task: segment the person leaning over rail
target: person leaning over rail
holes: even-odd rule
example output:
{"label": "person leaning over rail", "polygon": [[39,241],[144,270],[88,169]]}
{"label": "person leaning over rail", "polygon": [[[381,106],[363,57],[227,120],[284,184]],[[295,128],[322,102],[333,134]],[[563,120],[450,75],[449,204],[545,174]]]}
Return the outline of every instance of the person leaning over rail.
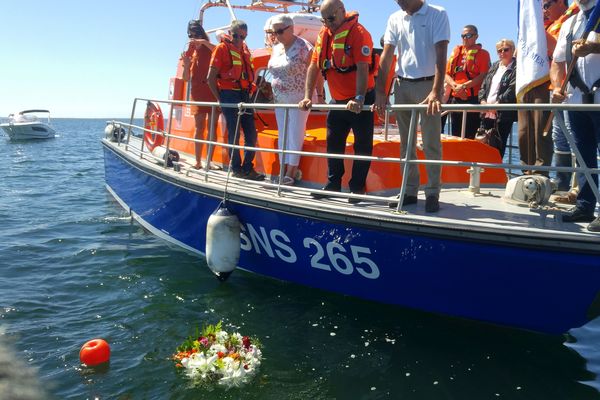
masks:
{"label": "person leaning over rail", "polygon": [[[254,84],[254,69],[250,52],[244,41],[247,35],[247,24],[241,20],[234,20],[231,24],[229,31],[230,38],[226,38],[213,49],[210,64],[207,80],[211,91],[220,103],[230,103],[235,104],[243,102],[250,103],[250,93]],[[264,180],[265,176],[255,171],[253,164],[255,155],[254,151],[245,150],[243,164],[238,149],[233,149],[229,152],[231,159],[233,177],[257,181]],[[244,134],[244,141],[246,146],[252,147],[256,146],[257,133],[254,120],[254,113],[252,109],[245,109],[242,114],[240,124]],[[223,107],[222,112],[226,120],[229,144],[239,144],[239,138],[235,134],[237,124],[238,108]]]}
{"label": "person leaning over rail", "polygon": [[[487,73],[479,92],[479,98],[481,105],[490,104],[505,103],[512,104],[516,103],[516,60],[514,56],[515,49],[515,45],[513,41],[508,39],[501,39],[496,45],[499,60],[495,62]],[[513,110],[507,110],[501,111],[491,110],[482,114],[482,124],[485,130],[496,127],[502,140],[502,146],[499,150],[502,158],[504,157],[507,140],[511,132],[514,123],[517,119],[517,112]]]}
{"label": "person leaning over rail", "polygon": [[[215,46],[211,44],[208,37],[199,20],[191,20],[188,24],[188,36],[190,40],[188,50],[180,55],[183,62],[183,71],[182,75],[183,81],[191,81],[191,100],[199,102],[212,102],[216,101],[206,81],[211,53]],[[208,115],[212,107],[190,106],[191,113],[195,116],[195,139],[204,139],[204,131],[206,128]],[[198,169],[202,168],[201,157],[202,153],[203,143],[195,142],[195,153],[196,163],[194,168]],[[211,169],[217,169],[217,166],[211,166],[210,162],[212,158],[212,150],[207,153],[207,163]],[[213,136],[208,139],[214,141],[214,125],[213,128]]]}
{"label": "person leaning over rail", "polygon": [[[479,104],[478,96],[481,85],[490,67],[490,54],[477,43],[478,35],[478,30],[476,26],[472,25],[466,25],[461,33],[462,45],[456,46],[453,50],[447,62],[446,70],[445,81],[452,88],[450,99],[450,104]],[[465,127],[465,138],[474,139],[478,128],[480,124],[480,119],[478,113],[467,113]],[[450,114],[451,124],[451,131],[453,136],[461,136],[463,120],[463,114],[455,112]]]}
{"label": "person leaning over rail", "polygon": [[[396,47],[399,53],[396,71],[398,78],[395,89],[395,104],[428,104],[426,113],[420,112],[423,147],[426,158],[430,160],[442,160],[441,131],[441,102],[450,32],[448,16],[444,8],[427,3],[423,0],[397,0],[401,9],[389,17],[385,34],[385,46],[381,57],[379,74],[377,79],[375,109],[380,115],[384,114],[388,99],[386,91],[386,80]],[[425,188],[426,199],[425,212],[437,212],[439,208],[439,195],[441,188],[441,165],[426,164],[428,182]],[[403,205],[416,204],[420,180],[418,166],[414,164],[409,164],[406,185],[406,193],[402,201]],[[400,111],[396,113],[401,143],[401,158],[407,157],[407,146],[411,115],[411,111]],[[411,160],[416,160],[416,137],[408,154]],[[391,208],[398,207],[398,201],[388,203]]]}
{"label": "person leaning over rail", "polygon": [[[271,85],[275,102],[281,104],[296,104],[304,98],[304,90],[306,73],[310,62],[313,47],[310,43],[294,34],[294,26],[292,18],[284,14],[279,14],[271,19],[271,25],[267,32],[276,42],[273,48],[268,65],[268,70],[272,76]],[[276,107],[275,111],[279,133],[278,143],[280,149],[298,151],[302,149],[306,128],[306,122],[309,114],[309,110],[293,109],[288,109],[287,132],[284,144],[285,118],[286,109]],[[284,175],[282,184],[294,186],[301,156],[297,154],[287,154],[280,160],[284,166]]]}
{"label": "person leaning over rail", "polygon": [[[553,76],[553,82],[562,82],[566,76],[566,67],[573,57],[577,57],[576,64],[565,95],[559,86],[555,86],[552,95],[553,102],[561,102],[565,101],[572,104],[600,104],[600,93],[597,89],[600,85],[600,34],[593,32],[589,33],[587,40],[573,40],[573,38],[581,38],[586,31],[586,26],[589,17],[594,8],[598,6],[595,0],[576,0],[581,10],[578,14],[568,19],[562,26],[553,57],[553,61],[556,65],[551,69]],[[587,168],[597,168],[598,145],[600,144],[600,111],[569,111],[568,114],[575,143]],[[584,174],[577,174],[579,182],[580,191],[577,197],[576,206],[567,214],[562,217],[564,222],[592,222],[586,227],[589,231],[600,232],[600,217],[594,217],[597,200],[592,187],[588,182]],[[598,178],[597,174],[592,174],[593,184],[598,188]]]}
{"label": "person leaning over rail", "polygon": [[[372,111],[362,111],[363,106],[373,104],[374,98],[374,75],[376,66],[373,61],[373,42],[370,34],[358,21],[358,12],[347,13],[342,0],[324,0],[320,9],[323,26],[319,34],[309,67],[307,72],[304,99],[298,103],[301,109],[309,109],[312,105],[311,96],[316,85],[319,69],[327,81],[334,104],[346,104],[346,110],[330,110],[327,117],[327,153],[344,154],[348,135],[352,128],[354,136],[354,154],[364,156],[372,156],[374,123]],[[366,190],[366,180],[371,161],[354,160],[349,188],[352,193],[364,194]],[[328,182],[323,190],[340,192],[344,171],[344,159],[328,158]],[[325,198],[325,194],[314,192],[313,198]],[[358,203],[360,199],[348,198],[351,204]]]}

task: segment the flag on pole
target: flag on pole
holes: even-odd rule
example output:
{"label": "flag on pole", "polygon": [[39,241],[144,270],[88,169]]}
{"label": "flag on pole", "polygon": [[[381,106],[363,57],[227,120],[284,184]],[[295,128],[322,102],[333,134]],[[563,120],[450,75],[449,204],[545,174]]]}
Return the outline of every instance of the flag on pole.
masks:
{"label": "flag on pole", "polygon": [[590,15],[586,26],[585,33],[589,33],[593,32],[600,33],[600,8],[597,3]]}
{"label": "flag on pole", "polygon": [[516,52],[517,64],[517,79],[516,84],[517,102],[522,102],[524,95],[533,88],[549,80],[549,66],[550,62],[548,56],[546,33],[544,27],[542,0],[519,0],[518,12],[519,18],[518,40]]}

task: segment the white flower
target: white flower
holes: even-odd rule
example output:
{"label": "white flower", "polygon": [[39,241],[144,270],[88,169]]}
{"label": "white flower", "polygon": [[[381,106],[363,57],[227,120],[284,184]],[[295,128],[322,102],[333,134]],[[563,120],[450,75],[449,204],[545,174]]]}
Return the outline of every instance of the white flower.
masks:
{"label": "white flower", "polygon": [[239,343],[242,343],[243,336],[238,332],[235,333],[231,335],[233,339]]}
{"label": "white flower", "polygon": [[204,380],[208,374],[216,370],[215,363],[218,357],[217,355],[211,356],[207,356],[203,353],[194,353],[188,358],[181,359],[181,363],[184,368],[186,368],[188,376],[193,377],[200,375]]}
{"label": "white flower", "polygon": [[227,332],[225,331],[220,331],[216,333],[216,338],[217,342],[222,343],[226,342],[228,340],[229,336]]}
{"label": "white flower", "polygon": [[249,373],[244,367],[241,361],[232,359],[231,357],[224,357],[223,360],[224,366],[221,371],[223,375],[221,379],[219,380],[219,384],[230,387],[235,386],[239,386],[246,382],[252,374]]}
{"label": "white flower", "polygon": [[209,354],[213,355],[219,353],[217,352],[221,352],[227,354],[228,352],[227,348],[223,345],[218,343],[216,343],[212,345],[208,351]]}

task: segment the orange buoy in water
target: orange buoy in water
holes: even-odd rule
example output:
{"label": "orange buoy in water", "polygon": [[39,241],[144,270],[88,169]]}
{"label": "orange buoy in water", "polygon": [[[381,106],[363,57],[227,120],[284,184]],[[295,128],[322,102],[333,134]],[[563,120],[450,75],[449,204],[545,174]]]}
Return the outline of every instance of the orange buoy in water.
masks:
{"label": "orange buoy in water", "polygon": [[105,340],[101,339],[94,339],[85,343],[82,347],[80,351],[80,361],[88,366],[93,366],[108,362],[110,358],[110,346]]}

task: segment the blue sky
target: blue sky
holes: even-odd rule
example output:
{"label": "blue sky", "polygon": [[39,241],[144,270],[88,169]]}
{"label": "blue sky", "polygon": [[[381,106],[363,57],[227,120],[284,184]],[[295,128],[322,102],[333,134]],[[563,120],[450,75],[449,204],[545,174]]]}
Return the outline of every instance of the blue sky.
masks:
{"label": "blue sky", "polygon": [[[0,39],[2,55],[0,66],[0,119],[12,112],[28,108],[49,108],[54,117],[86,117],[115,118],[129,116],[134,97],[167,99],[169,78],[174,75],[179,55],[185,46],[187,22],[198,14],[202,1],[190,0],[164,1],[120,0],[85,1],[77,0],[0,0]],[[515,40],[517,35],[517,0],[436,0],[432,2],[445,7],[449,14],[452,33],[450,49],[459,43],[461,28],[468,23],[479,27],[480,41],[491,54],[492,60],[496,60],[494,42],[504,37]],[[359,11],[361,20],[377,42],[384,31],[388,16],[399,8],[394,0],[345,0],[346,9]],[[236,17],[246,20],[250,26],[249,45],[254,48],[262,43],[264,22],[268,16],[264,14],[239,12]],[[223,11],[214,9],[206,12],[205,27],[223,26],[226,17]]]}

